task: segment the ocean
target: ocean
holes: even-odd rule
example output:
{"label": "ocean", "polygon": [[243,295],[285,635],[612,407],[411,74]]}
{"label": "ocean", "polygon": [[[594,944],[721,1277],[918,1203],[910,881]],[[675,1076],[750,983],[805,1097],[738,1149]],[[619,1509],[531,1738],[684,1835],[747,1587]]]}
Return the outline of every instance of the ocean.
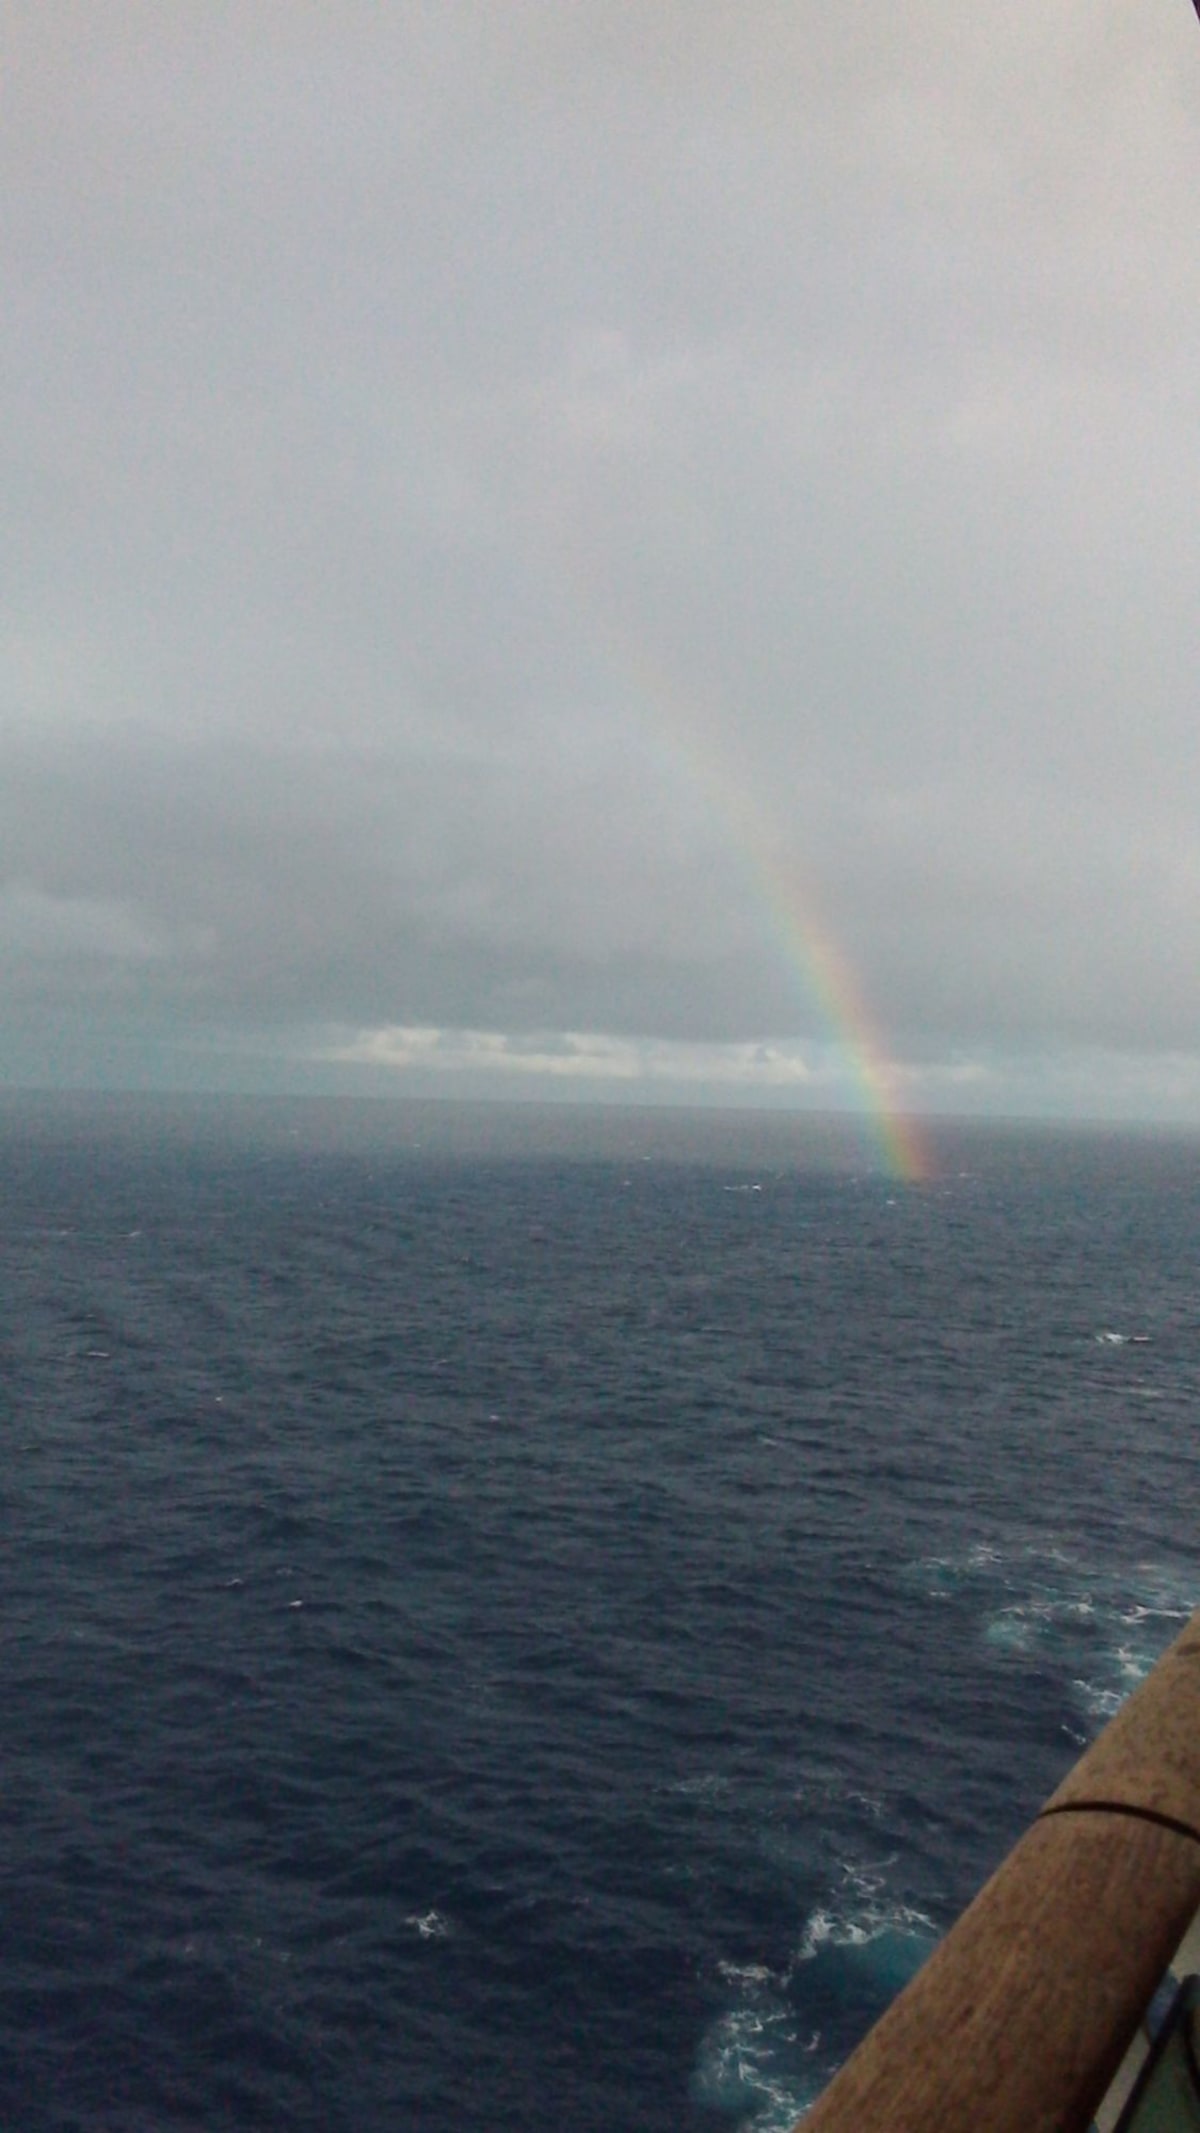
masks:
{"label": "ocean", "polygon": [[887,1177],[852,1124],[771,1116],[9,1097],[1,1104],[3,1436],[0,2124],[16,2133],[518,2133],[780,2133],[808,2105],[1199,1599],[1200,1141],[1145,1134],[939,1126],[926,1183]]}

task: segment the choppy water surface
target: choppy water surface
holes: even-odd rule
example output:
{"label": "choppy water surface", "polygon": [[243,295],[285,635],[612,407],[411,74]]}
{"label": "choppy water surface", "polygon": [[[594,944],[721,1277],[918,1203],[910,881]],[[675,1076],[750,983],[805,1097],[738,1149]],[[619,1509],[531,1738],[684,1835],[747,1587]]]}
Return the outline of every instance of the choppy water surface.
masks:
{"label": "choppy water surface", "polygon": [[268,2128],[334,2133],[782,2128],[810,2100],[1195,1602],[1200,1151],[1189,1142],[944,1132],[936,1181],[903,1187],[779,1122],[454,1123],[449,1113],[9,1106],[0,1115],[3,1204],[3,1965],[0,1971],[0,2123],[31,2133]]}

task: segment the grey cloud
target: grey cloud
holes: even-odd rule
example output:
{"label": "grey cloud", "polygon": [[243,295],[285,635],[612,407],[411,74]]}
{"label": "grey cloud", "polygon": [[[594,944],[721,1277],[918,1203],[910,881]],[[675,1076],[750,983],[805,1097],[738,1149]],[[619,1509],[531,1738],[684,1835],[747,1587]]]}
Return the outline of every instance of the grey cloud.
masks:
{"label": "grey cloud", "polygon": [[160,933],[143,923],[127,905],[105,900],[54,896],[12,883],[0,893],[0,961],[55,963],[66,960],[90,964],[114,961],[140,963],[161,959],[170,953],[170,944]]}
{"label": "grey cloud", "polygon": [[661,0],[447,0],[443,7],[137,5],[113,15],[46,0],[14,10],[4,169],[15,324],[1,373],[9,505],[0,624],[0,843],[5,987],[29,1031],[121,1027],[128,1063],[137,1030],[300,1045],[327,1031],[415,1024],[500,1033],[550,1058],[564,1032],[734,1045],[822,1035],[821,1005],[771,933],[779,881],[794,878],[793,941],[820,921],[841,942],[888,1041],[909,1059],[1096,1046],[1183,1056],[1197,1046],[1193,533],[1199,394],[1189,328],[1200,294],[1192,224],[1200,48],[1185,8],[972,14],[933,0],[891,15]]}

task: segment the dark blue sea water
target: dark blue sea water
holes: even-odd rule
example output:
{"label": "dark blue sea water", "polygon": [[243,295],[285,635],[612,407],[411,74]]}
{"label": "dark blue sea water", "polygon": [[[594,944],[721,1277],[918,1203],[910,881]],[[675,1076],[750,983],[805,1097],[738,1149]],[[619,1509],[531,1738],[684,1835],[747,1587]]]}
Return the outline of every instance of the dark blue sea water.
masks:
{"label": "dark blue sea water", "polygon": [[3,1280],[0,2125],[25,2133],[464,2132],[681,2133],[782,2129],[815,2094],[1200,1595],[1196,1528],[1200,1367],[1200,1145],[1179,1139],[943,1129],[932,1182],[890,1182],[849,1137],[778,1119],[460,1113],[436,1108],[7,1103],[0,1111]]}

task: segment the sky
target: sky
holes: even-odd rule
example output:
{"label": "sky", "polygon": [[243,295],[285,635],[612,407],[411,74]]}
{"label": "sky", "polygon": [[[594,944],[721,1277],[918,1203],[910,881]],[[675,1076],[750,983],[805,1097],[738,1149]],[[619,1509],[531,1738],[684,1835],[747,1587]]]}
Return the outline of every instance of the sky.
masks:
{"label": "sky", "polygon": [[4,571],[0,575],[0,1081],[8,1085],[570,1098],[1200,1121],[1200,602],[1200,33],[1187,0],[835,9],[822,0],[271,0],[9,0],[0,34]]}

